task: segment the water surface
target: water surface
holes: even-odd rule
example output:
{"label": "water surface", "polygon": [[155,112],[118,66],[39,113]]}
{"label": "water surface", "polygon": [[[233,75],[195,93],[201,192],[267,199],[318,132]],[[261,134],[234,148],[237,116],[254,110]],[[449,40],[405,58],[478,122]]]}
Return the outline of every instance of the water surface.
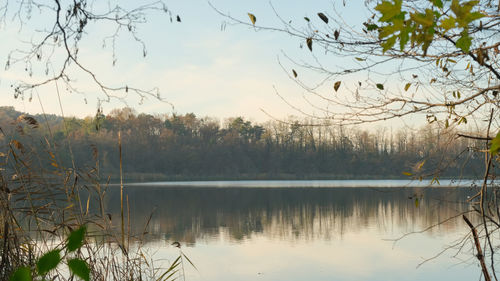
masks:
{"label": "water surface", "polygon": [[[467,229],[461,218],[446,220],[470,208],[461,202],[474,193],[469,183],[456,187],[433,187],[417,186],[397,181],[346,181],[343,187],[340,181],[245,181],[239,182],[150,183],[127,185],[124,194],[129,197],[132,233],[138,234],[147,231],[145,248],[159,259],[174,259],[179,250],[170,244],[176,240],[182,244],[182,250],[195,264],[198,270],[186,266],[186,280],[471,280],[478,280],[480,272],[470,252],[470,245],[462,249],[463,254],[456,255],[457,250],[452,249],[417,268],[424,260],[432,257],[467,234]],[[107,207],[114,218],[119,217],[119,189],[112,186]],[[416,233],[433,225],[438,225],[420,233]],[[395,242],[405,234],[411,234]]]}

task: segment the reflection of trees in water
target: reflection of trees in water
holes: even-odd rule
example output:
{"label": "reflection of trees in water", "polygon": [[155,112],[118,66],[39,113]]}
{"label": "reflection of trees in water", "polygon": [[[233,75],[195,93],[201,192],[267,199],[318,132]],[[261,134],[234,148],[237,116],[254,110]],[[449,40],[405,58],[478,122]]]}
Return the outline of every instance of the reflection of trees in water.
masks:
{"label": "reflection of trees in water", "polygon": [[[251,236],[255,233],[287,239],[312,239],[316,238],[329,239],[340,237],[345,233],[360,231],[369,228],[389,234],[419,230],[444,220],[468,208],[466,204],[459,204],[473,191],[463,188],[389,188],[383,189],[361,188],[205,188],[179,187],[141,187],[136,186],[124,188],[129,198],[133,233],[141,233],[152,211],[155,210],[147,231],[155,237],[195,243],[197,239],[205,239],[218,238],[222,232],[227,233],[231,239],[240,240]],[[119,218],[119,192],[111,191],[109,197],[108,206],[113,218]],[[463,222],[454,220],[435,228],[440,231],[453,230]],[[415,203],[415,197],[419,197],[419,207]]]}

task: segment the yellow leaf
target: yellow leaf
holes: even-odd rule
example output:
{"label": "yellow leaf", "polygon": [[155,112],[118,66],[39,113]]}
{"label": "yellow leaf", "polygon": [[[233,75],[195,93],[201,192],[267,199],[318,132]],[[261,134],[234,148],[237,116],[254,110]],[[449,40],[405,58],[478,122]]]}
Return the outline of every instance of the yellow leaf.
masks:
{"label": "yellow leaf", "polygon": [[248,13],[248,15],[253,25],[255,25],[256,21],[256,19],[255,15],[251,14],[253,13]]}
{"label": "yellow leaf", "polygon": [[420,170],[424,165],[426,161],[427,160],[424,160],[420,162],[417,167],[417,170]]}
{"label": "yellow leaf", "polygon": [[412,176],[413,174],[409,172],[405,172],[401,173],[407,176]]}

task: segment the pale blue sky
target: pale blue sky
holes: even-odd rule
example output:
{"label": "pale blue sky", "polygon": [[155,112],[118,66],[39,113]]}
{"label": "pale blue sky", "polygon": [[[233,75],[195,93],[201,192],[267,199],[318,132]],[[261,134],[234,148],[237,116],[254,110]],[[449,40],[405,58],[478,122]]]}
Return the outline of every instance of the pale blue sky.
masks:
{"label": "pale blue sky", "polygon": [[[302,97],[305,91],[296,85],[278,63],[278,55],[288,67],[283,52],[297,59],[311,59],[311,54],[307,48],[299,48],[300,41],[283,33],[263,31],[256,32],[254,28],[241,25],[227,25],[223,31],[221,27],[227,20],[215,12],[205,0],[178,1],[166,0],[166,4],[173,13],[181,15],[182,23],[170,23],[168,16],[154,13],[148,15],[148,23],[139,26],[139,34],[147,45],[148,57],[142,58],[142,48],[125,33],[116,45],[117,63],[113,68],[110,48],[101,49],[103,37],[112,32],[107,26],[89,26],[87,37],[81,42],[80,59],[106,83],[114,87],[124,83],[132,86],[146,88],[159,87],[162,97],[174,105],[176,114],[193,112],[199,116],[210,116],[222,118],[233,116],[243,116],[258,121],[268,120],[262,109],[279,118],[299,114],[275,95],[274,86],[290,102],[306,109],[307,104]],[[256,14],[258,24],[269,26],[281,26],[271,7],[271,3],[285,20],[304,23],[304,15],[319,22],[316,12],[330,13],[335,5],[346,19],[358,24],[369,15],[360,3],[348,3],[348,7],[342,8],[342,1],[251,1],[214,0],[210,2],[219,9],[237,18],[248,20],[247,11]],[[83,76],[77,74],[77,87],[85,92],[85,96],[67,93],[61,86],[62,104],[66,115],[86,116],[96,114],[98,90]],[[0,69],[0,105],[14,105],[19,111],[42,112],[37,97],[31,101],[13,98],[13,92],[9,86],[17,79],[29,80],[22,65],[7,71]],[[5,63],[8,51],[22,46],[21,40],[31,40],[35,24],[28,24],[20,32],[17,22],[8,22],[0,31],[3,39],[0,48],[1,64]],[[155,113],[173,113],[171,106],[151,98],[140,104],[136,96],[129,94],[126,103],[140,112]],[[49,85],[38,90],[46,112],[60,114],[54,85]],[[125,106],[120,101],[103,104],[104,113],[108,113],[111,109]],[[46,17],[39,19],[35,16],[36,28],[49,23]],[[335,61],[341,60],[330,56],[324,58],[326,63],[334,67]],[[119,1],[124,5],[138,5],[139,1]],[[43,71],[34,74],[34,79],[43,79]],[[314,53],[321,57],[319,48]]]}

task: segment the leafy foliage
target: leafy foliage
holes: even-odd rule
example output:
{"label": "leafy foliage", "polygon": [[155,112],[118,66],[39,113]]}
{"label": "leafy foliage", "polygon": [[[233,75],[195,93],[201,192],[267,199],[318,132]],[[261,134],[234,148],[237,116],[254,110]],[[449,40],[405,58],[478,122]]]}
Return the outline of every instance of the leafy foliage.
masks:
{"label": "leafy foliage", "polygon": [[421,46],[422,50],[426,54],[436,35],[446,37],[449,30],[456,28],[461,29],[461,37],[455,42],[456,46],[466,53],[469,51],[471,44],[471,39],[469,35],[469,24],[485,16],[480,12],[471,10],[478,7],[479,1],[470,1],[461,3],[457,0],[452,0],[450,5],[447,0],[445,3],[454,15],[439,12],[444,9],[442,0],[431,1],[433,7],[425,9],[425,12],[420,12],[409,9],[407,10],[403,9],[402,0],[384,0],[374,8],[382,15],[377,20],[383,25],[380,27],[372,25],[368,30],[378,30],[379,39],[385,40],[381,45],[384,53],[394,46],[398,39],[400,43],[399,48],[402,52],[409,42],[413,45]]}
{"label": "leafy foliage", "polygon": [[[56,269],[62,261],[61,256],[61,250],[57,249],[53,249],[42,255],[36,262],[36,273],[33,275],[29,267],[20,267],[10,277],[9,281],[32,281],[32,276],[41,276],[43,280],[49,272]],[[88,281],[90,280],[90,270],[88,264],[84,261],[77,258],[67,260],[68,267],[71,272],[83,280]],[[69,253],[80,249],[83,245],[86,229],[85,225],[70,233],[66,244],[67,252],[65,256]]]}
{"label": "leafy foliage", "polygon": [[22,267],[13,273],[9,280],[12,281],[30,281],[32,280],[31,271],[29,267]]}
{"label": "leafy foliage", "polygon": [[86,230],[86,226],[81,226],[80,228],[76,230],[71,232],[68,238],[67,246],[68,252],[72,252],[80,248],[83,244]]}
{"label": "leafy foliage", "polygon": [[80,259],[72,259],[68,261],[68,266],[72,273],[79,277],[83,280],[88,281],[90,280],[90,271],[86,262]]}
{"label": "leafy foliage", "polygon": [[500,149],[500,131],[496,136],[491,142],[490,147],[490,153],[493,157],[494,156],[499,153]]}
{"label": "leafy foliage", "polygon": [[55,250],[50,251],[43,255],[38,261],[36,265],[38,274],[43,276],[44,275],[45,275],[51,270],[55,269],[60,262],[61,260],[60,254],[60,250],[55,249]]}

